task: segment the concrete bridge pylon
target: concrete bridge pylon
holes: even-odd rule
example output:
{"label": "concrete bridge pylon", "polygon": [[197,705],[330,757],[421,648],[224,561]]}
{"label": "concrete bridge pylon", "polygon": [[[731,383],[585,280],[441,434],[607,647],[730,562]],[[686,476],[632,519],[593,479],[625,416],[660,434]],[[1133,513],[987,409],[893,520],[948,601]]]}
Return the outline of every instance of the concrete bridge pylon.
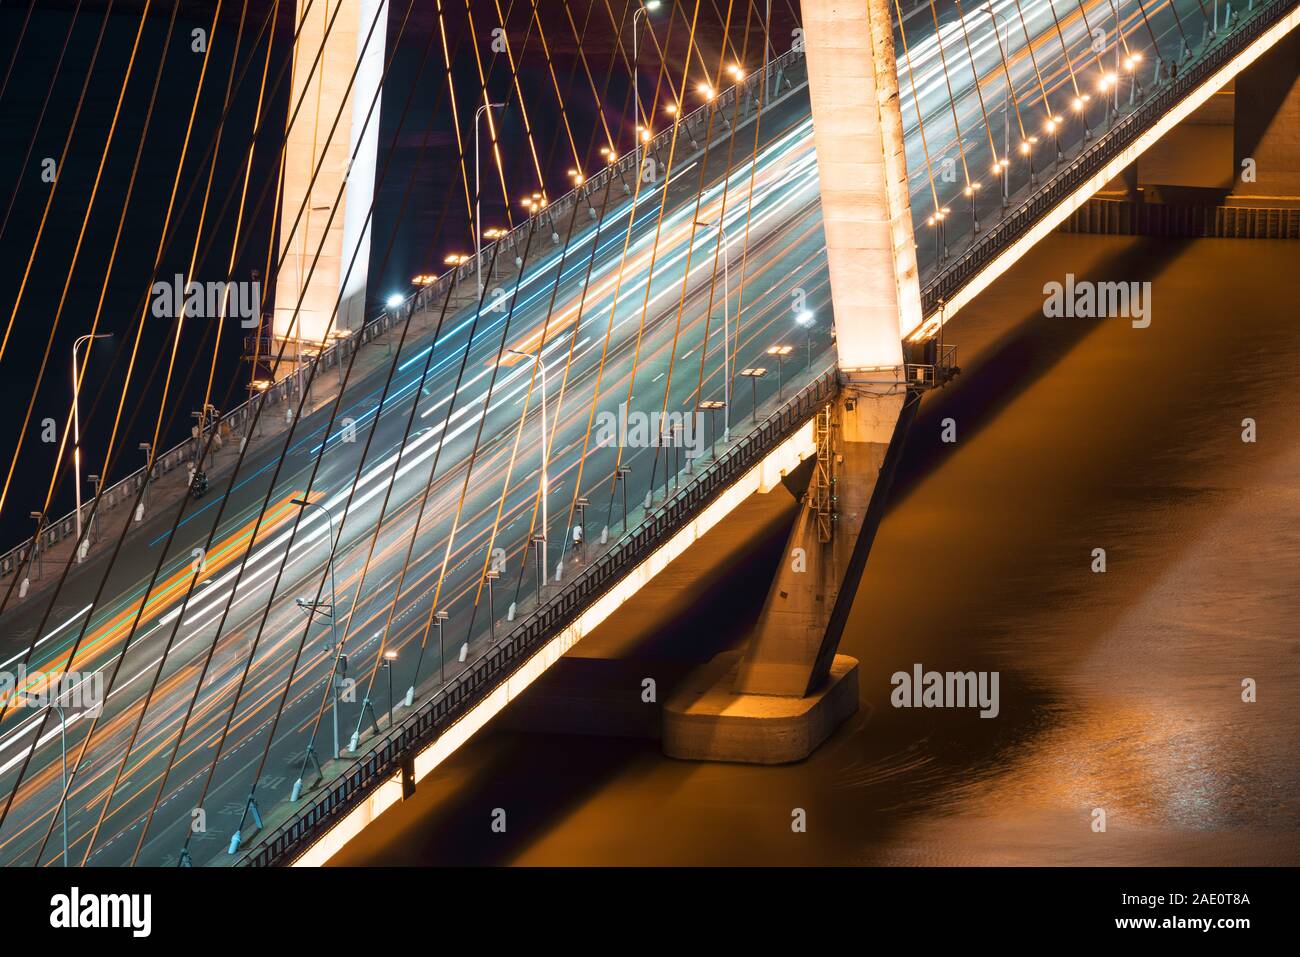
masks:
{"label": "concrete bridge pylon", "polygon": [[690,678],[664,707],[664,752],[684,759],[779,763],[803,759],[858,707],[858,661],[836,651],[883,507],[893,463],[897,460],[915,403],[908,404],[902,338],[923,321],[908,185],[889,0],[802,0],[804,36],[841,385],[838,397],[819,413],[817,462],[752,638],[743,652],[720,655]]}
{"label": "concrete bridge pylon", "polygon": [[[374,193],[382,96],[378,96],[385,61],[387,0],[335,0],[311,4],[298,0],[294,21],[298,34],[293,55],[290,112],[301,102],[297,117],[288,133],[282,178],[279,248],[284,261],[276,280],[272,335],[288,344],[284,355],[297,357],[298,344],[307,355],[327,344],[330,335],[354,333],[364,324],[370,245],[369,212]],[[335,209],[340,187],[344,189],[342,203]]]}

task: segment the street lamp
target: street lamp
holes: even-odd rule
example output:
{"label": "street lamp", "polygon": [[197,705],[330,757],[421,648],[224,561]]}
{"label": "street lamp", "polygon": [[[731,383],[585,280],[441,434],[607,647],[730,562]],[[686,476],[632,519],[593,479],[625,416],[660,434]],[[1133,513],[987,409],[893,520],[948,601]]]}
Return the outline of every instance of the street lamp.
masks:
{"label": "street lamp", "polygon": [[483,295],[483,286],[481,270],[481,256],[482,240],[481,215],[480,147],[480,119],[483,113],[492,108],[502,108],[505,104],[488,102],[478,107],[474,117],[475,140],[475,237],[477,285],[479,297]]}
{"label": "street lamp", "polygon": [[[490,641],[495,643],[495,613],[494,590],[494,583],[500,576],[500,572],[495,569],[489,569],[485,576],[488,588],[489,600],[489,609]],[[441,636],[441,624],[440,626],[440,638]]]}
{"label": "street lamp", "polygon": [[766,353],[776,359],[778,364],[778,401],[783,401],[783,363],[793,351],[793,347],[789,345],[775,345],[767,348]]}
{"label": "street lamp", "polygon": [[1059,136],[1059,129],[1062,122],[1062,118],[1054,115],[1048,119],[1046,126],[1048,131],[1052,134],[1053,138],[1056,156],[1056,161],[1059,163],[1063,157]]}
{"label": "street lamp", "polygon": [[40,543],[40,536],[42,529],[45,516],[43,512],[37,511],[31,511],[28,516],[36,522],[36,532],[33,538],[33,551],[32,553],[37,565],[37,578],[43,578],[43,550]]}
{"label": "street lamp", "polygon": [[[78,546],[79,557],[84,557],[91,543],[97,540],[97,533],[98,517],[93,508],[86,537]],[[98,499],[101,486],[101,476],[95,474],[87,475],[87,480],[94,490],[94,498]]]}
{"label": "street lamp", "polygon": [[1001,177],[1001,204],[1003,212],[1006,211],[1009,201],[1009,178],[1008,171],[1010,163],[1005,154],[993,165],[993,172]]}
{"label": "street lamp", "polygon": [[[723,305],[724,323],[724,442],[729,441],[730,401],[730,368],[731,364],[730,351],[729,316],[729,263],[728,244],[723,217],[720,215],[716,222],[695,220],[697,226],[708,228],[716,225],[719,232],[724,269],[724,300]],[[707,350],[707,342],[703,346]]]}
{"label": "street lamp", "polygon": [[619,466],[616,471],[615,476],[615,481],[621,486],[622,494],[622,530],[626,532],[628,524],[627,483],[632,470],[627,466]]}
{"label": "street lamp", "polygon": [[135,520],[138,524],[143,520],[147,506],[149,483],[152,477],[152,444],[148,442],[141,442],[138,446],[139,450],[145,453],[146,460],[140,500],[135,513]]}
{"label": "street lamp", "polygon": [[645,0],[634,12],[632,25],[633,58],[632,67],[634,90],[634,126],[639,130],[644,113],[641,109],[639,98],[638,40],[639,26],[638,22],[641,17],[646,16],[661,6],[660,0]]}
{"label": "street lamp", "polygon": [[1020,145],[1020,153],[1025,156],[1029,164],[1030,180],[1030,186],[1037,186],[1036,172],[1033,160],[1033,147],[1037,140],[1037,136],[1028,136]]}
{"label": "street lamp", "polygon": [[1108,127],[1113,125],[1118,109],[1118,82],[1115,74],[1108,72],[1104,72],[1098,84],[1099,90],[1106,95],[1106,119]]}
{"label": "street lamp", "polygon": [[716,412],[720,409],[724,409],[724,403],[718,400],[702,400],[698,405],[699,410],[710,412],[711,426],[711,456],[716,460]]}
{"label": "street lamp", "polygon": [[[540,486],[542,521],[542,530],[540,550],[543,571],[541,584],[545,584],[549,575],[547,561],[547,540],[549,528],[548,515],[548,470],[549,456],[547,414],[547,367],[541,356],[540,349],[536,355],[509,348],[510,353],[526,358],[532,358],[541,371],[541,411],[542,455]],[[539,601],[541,596],[539,588]]]}
{"label": "street lamp", "polygon": [[948,249],[946,241],[946,217],[951,210],[947,207],[942,207],[926,220],[929,226],[935,227],[936,247],[936,256],[939,262],[946,262],[948,255]]}
{"label": "street lamp", "polygon": [[1140,52],[1134,50],[1125,60],[1125,68],[1131,75],[1129,105],[1133,106],[1135,102],[1136,96],[1141,90],[1141,86],[1138,74],[1138,66],[1142,60],[1142,56]]}
{"label": "street lamp", "polygon": [[[73,423],[74,427],[73,444],[75,500],[76,507],[75,527],[78,543],[81,539],[82,525],[81,507],[82,503],[80,480],[79,394],[80,372],[84,372],[84,366],[79,370],[77,359],[78,351],[82,344],[95,340],[111,338],[111,334],[89,334],[78,337],[74,342],[72,352]],[[80,563],[85,558],[79,546],[76,560]]]}
{"label": "street lamp", "polygon": [[1083,125],[1084,139],[1084,145],[1091,139],[1091,129],[1087,119],[1085,110],[1090,98],[1089,94],[1084,93],[1075,97],[1072,102],[1072,107],[1079,115]]}
{"label": "street lamp", "polygon": [[[440,684],[445,683],[444,627],[444,623],[449,617],[449,613],[445,610],[440,610],[435,613],[435,618],[438,629],[439,653],[439,678]],[[413,686],[408,692],[408,705],[409,707],[413,694]]]}
{"label": "street lamp", "polygon": [[742,369],[738,374],[751,379],[753,407],[752,412],[753,421],[756,422],[757,418],[757,380],[767,375],[767,369],[763,367],[753,367]]}
{"label": "street lamp", "polygon": [[396,651],[392,650],[386,650],[383,655],[383,667],[387,673],[388,683],[388,707],[389,725],[391,730],[394,723],[394,719],[395,703],[393,693],[393,685],[392,666],[398,655]]}
{"label": "street lamp", "polygon": [[[335,546],[332,513],[323,503],[310,501],[305,499],[292,499],[291,504],[303,508],[317,507],[327,515],[330,548],[328,562],[330,579],[331,599],[329,609],[331,636],[331,649],[337,661],[339,646],[337,636],[337,605],[335,583],[334,556]],[[336,759],[340,756],[338,721],[338,688],[334,673],[330,678],[334,689],[332,701],[334,733],[333,752]],[[299,606],[310,612],[320,609],[318,603],[307,603],[299,599]],[[309,744],[308,750],[313,751],[314,741]]]}
{"label": "street lamp", "polygon": [[977,194],[981,184],[973,181],[968,183],[964,190],[964,194],[970,199],[970,204],[973,227],[973,234],[978,235],[980,228],[978,217],[977,200]]}

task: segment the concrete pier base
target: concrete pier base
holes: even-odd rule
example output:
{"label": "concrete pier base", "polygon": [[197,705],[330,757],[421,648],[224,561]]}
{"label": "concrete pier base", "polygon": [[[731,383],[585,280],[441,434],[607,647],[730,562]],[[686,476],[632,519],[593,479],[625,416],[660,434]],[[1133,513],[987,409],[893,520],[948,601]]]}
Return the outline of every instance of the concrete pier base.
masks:
{"label": "concrete pier base", "polygon": [[850,656],[835,654],[828,679],[813,693],[803,697],[740,693],[733,691],[742,653],[735,651],[722,653],[691,675],[663,707],[663,750],[668,756],[685,760],[769,764],[797,762],[807,757],[858,709],[858,661]]}

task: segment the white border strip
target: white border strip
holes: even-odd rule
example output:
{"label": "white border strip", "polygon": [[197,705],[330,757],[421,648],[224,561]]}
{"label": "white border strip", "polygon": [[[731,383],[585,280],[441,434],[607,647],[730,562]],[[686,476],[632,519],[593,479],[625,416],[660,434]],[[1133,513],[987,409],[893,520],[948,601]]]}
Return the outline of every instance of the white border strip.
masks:
{"label": "white border strip", "polygon": [[1272,26],[1241,53],[1188,95],[1067,199],[1055,207],[1026,234],[1006,249],[946,303],[942,312],[933,314],[904,338],[910,341],[920,341],[933,335],[959,311],[1003,274],[1033,246],[1056,228],[1172,128],[1180,123],[1300,23],[1300,8],[1296,8]]}
{"label": "white border strip", "polygon": [[[645,558],[580,615],[578,619],[533,653],[521,666],[486,697],[414,758],[414,769],[417,782],[429,774],[518,696],[555,662],[702,537],[752,494],[769,492],[802,461],[816,454],[814,423],[810,420],[709,504],[700,515],[683,526],[672,538]],[[369,796],[293,861],[292,867],[321,866],[385,811],[401,800],[400,773],[376,788]]]}

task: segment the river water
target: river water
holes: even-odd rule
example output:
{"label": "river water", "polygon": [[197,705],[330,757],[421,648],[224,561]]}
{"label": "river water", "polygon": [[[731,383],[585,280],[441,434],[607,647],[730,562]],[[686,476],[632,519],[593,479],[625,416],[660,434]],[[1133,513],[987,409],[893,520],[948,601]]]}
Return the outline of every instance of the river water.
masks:
{"label": "river water", "polygon": [[[773,768],[672,762],[650,741],[493,732],[466,748],[338,859],[339,863],[704,864],[1300,864],[1300,245],[1280,241],[1170,240],[1053,235],[953,321],[947,333],[964,371],[954,384],[925,398],[840,649],[860,659],[862,709],[805,763]],[[1126,319],[1045,319],[1043,286],[1070,271],[1079,279],[1150,282],[1150,327],[1136,330]],[[982,720],[975,710],[891,708],[889,676],[919,664],[927,670],[998,672],[999,715]],[[765,569],[740,569],[719,604],[757,609]],[[508,809],[508,832],[491,835],[487,822],[493,807]],[[956,443],[939,440],[947,418],[955,420]],[[1246,418],[1254,419],[1258,441],[1241,440]],[[1256,701],[1243,702],[1243,679],[1254,679]],[[1097,548],[1105,549],[1105,573],[1092,571]],[[796,808],[806,817],[806,831],[791,829]]]}

